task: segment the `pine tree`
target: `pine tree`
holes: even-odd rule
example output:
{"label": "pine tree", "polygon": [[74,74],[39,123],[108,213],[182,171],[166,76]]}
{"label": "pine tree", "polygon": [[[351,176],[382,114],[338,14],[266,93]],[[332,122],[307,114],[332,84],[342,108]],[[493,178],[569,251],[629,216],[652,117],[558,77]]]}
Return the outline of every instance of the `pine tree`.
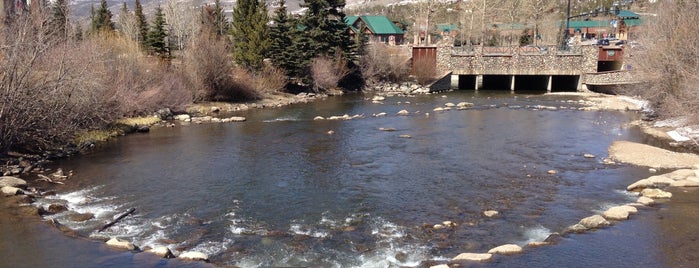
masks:
{"label": "pine tree", "polygon": [[148,51],[163,58],[169,58],[169,45],[167,40],[166,23],[162,8],[159,5],[156,9],[155,16],[150,30],[147,35],[147,41],[148,47]]}
{"label": "pine tree", "polygon": [[351,38],[349,36],[349,29],[345,22],[345,15],[342,10],[345,4],[344,0],[305,0],[302,6],[308,8],[301,20],[301,24],[306,27],[306,33],[312,41],[312,48],[318,53],[315,55],[334,55],[339,52],[349,58],[353,53]]}
{"label": "pine tree", "polygon": [[142,46],[147,47],[148,45],[148,39],[147,41],[149,31],[148,30],[149,25],[143,12],[143,8],[139,0],[135,0],[134,15],[136,18],[136,22],[138,30],[138,41]]}
{"label": "pine tree", "polygon": [[292,75],[297,66],[294,62],[294,58],[292,48],[292,39],[295,33],[293,21],[291,21],[288,15],[284,0],[279,0],[279,7],[275,10],[273,19],[274,25],[270,28],[269,33],[270,39],[269,56],[273,64],[283,69],[287,72],[287,75]]}
{"label": "pine tree", "polygon": [[214,29],[216,32],[217,37],[218,36],[223,36],[228,33],[229,29],[229,23],[226,17],[225,16],[224,11],[220,3],[220,0],[215,0],[214,11],[213,9]]}
{"label": "pine tree", "polygon": [[68,34],[68,6],[65,0],[56,0],[52,7],[52,11],[53,11],[52,15],[50,19],[51,30],[51,34],[62,39],[66,38]]}
{"label": "pine tree", "polygon": [[239,0],[233,14],[232,26],[230,30],[232,41],[233,58],[239,64],[251,69],[258,69],[262,67],[263,60],[268,53],[269,43],[268,28],[266,24],[268,20],[267,13],[267,9],[264,1],[252,0]]}
{"label": "pine tree", "polygon": [[95,11],[93,6],[91,9],[91,32],[95,33],[105,31],[112,31],[115,29],[114,24],[111,20],[112,18],[112,12],[108,9],[107,5],[106,0],[101,0],[100,7]]}

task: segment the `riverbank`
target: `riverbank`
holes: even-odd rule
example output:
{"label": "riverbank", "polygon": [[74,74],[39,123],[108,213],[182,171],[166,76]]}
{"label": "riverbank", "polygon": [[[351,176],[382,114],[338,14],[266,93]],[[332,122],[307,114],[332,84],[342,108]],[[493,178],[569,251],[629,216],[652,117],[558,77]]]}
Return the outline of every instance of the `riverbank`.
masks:
{"label": "riverbank", "polygon": [[[430,117],[422,120],[431,120],[434,118],[442,118],[448,115],[454,115],[458,114],[454,112],[448,113],[444,113],[436,114]],[[203,128],[220,129],[238,129],[238,127],[228,127],[216,126],[210,125],[212,126],[203,127]],[[557,112],[541,111],[537,110],[533,110],[529,112],[538,113],[545,115],[558,114]],[[598,113],[592,112],[590,113],[582,113],[583,116],[594,116],[608,114],[606,113]],[[252,119],[253,125],[258,124],[255,122],[261,122],[260,118],[258,118],[252,113],[250,118]],[[376,107],[381,110],[386,109],[383,104],[369,104],[370,107]],[[185,130],[202,129],[202,127],[190,127],[188,128],[186,127],[181,129],[178,128],[174,129],[178,131]],[[559,105],[554,103],[561,103],[563,102],[557,98],[545,98],[548,99],[555,99],[555,101],[547,104],[557,106]],[[352,98],[361,102],[370,101],[372,98],[361,97],[363,98]],[[314,113],[308,113],[304,116],[298,117],[298,119],[305,120],[310,119],[309,115]],[[171,130],[164,129],[160,129],[159,132],[166,132],[170,134]],[[574,114],[579,114],[579,112],[572,113],[568,112],[564,112],[560,114],[565,114],[569,115]],[[338,131],[338,133],[332,137],[336,137],[344,133],[343,131]],[[502,112],[503,109],[499,108],[493,108],[493,110],[500,110],[494,112]],[[377,120],[373,120],[366,119],[368,120],[360,120],[363,122],[372,122]],[[131,138],[145,139],[147,136],[141,136],[139,137],[133,137]],[[599,150],[594,153],[600,156],[603,152]],[[74,181],[70,183],[74,185],[79,184],[78,181]],[[388,106],[391,102],[391,100],[388,100],[385,102]],[[443,96],[447,97],[450,96],[449,93],[445,93]],[[434,98],[430,97],[429,99],[442,99],[440,95],[439,98]],[[281,110],[275,110],[274,113],[283,111]],[[143,244],[138,242],[140,241],[136,241],[137,244]],[[262,112],[266,114],[269,111]],[[316,125],[320,123],[318,123],[311,123]],[[474,113],[479,112],[477,109]],[[83,169],[75,169],[79,171]],[[564,103],[568,101],[563,100]],[[606,142],[604,146],[606,149]],[[412,99],[411,102],[415,102]],[[443,117],[439,117],[440,114]],[[250,126],[247,123],[246,126]],[[245,128],[242,125],[241,128]],[[410,134],[416,134],[415,132]],[[575,102],[580,103],[576,100]],[[442,101],[436,101],[439,102],[444,102]],[[319,124],[324,124],[323,122]],[[613,188],[618,188],[617,186]],[[497,209],[503,211],[505,210]],[[147,135],[150,137],[151,135]],[[424,110],[426,109],[419,109]],[[504,214],[507,215],[507,213]],[[303,132],[306,133],[308,132]],[[154,134],[156,133],[151,133]],[[420,135],[415,135],[418,136]],[[85,174],[80,174],[83,175]]]}

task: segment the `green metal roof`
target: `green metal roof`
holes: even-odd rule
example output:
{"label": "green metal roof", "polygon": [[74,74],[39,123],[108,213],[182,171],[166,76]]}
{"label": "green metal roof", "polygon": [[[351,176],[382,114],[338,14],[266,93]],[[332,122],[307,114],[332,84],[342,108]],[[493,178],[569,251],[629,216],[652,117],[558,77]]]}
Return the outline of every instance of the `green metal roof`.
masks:
{"label": "green metal roof", "polygon": [[357,31],[358,29],[353,25],[360,19],[363,21],[368,29],[375,34],[404,34],[404,31],[398,27],[390,20],[385,16],[347,16],[345,19],[346,24],[350,26],[353,30]]}
{"label": "green metal roof", "polygon": [[617,17],[624,18],[639,18],[640,16],[640,15],[631,11],[627,10],[620,10],[620,12],[617,16]]}
{"label": "green metal roof", "polygon": [[450,24],[437,24],[437,27],[440,31],[445,32],[450,32],[458,29],[458,25]]}
{"label": "green metal roof", "polygon": [[[591,20],[587,21],[569,21],[569,28],[581,29],[584,28],[601,28],[610,27],[610,20]],[[639,19],[623,19],[627,26],[637,26],[643,24],[643,20]]]}

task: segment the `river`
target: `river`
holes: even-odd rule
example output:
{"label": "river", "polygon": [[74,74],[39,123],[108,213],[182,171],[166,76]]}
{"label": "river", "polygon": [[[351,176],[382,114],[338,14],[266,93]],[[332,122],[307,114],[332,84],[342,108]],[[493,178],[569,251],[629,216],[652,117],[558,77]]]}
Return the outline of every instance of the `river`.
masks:
{"label": "river", "polygon": [[[624,191],[626,185],[649,175],[646,169],[629,166],[604,164],[608,146],[615,140],[644,141],[640,131],[623,125],[639,116],[632,112],[580,111],[577,97],[491,91],[461,91],[412,97],[390,97],[379,105],[356,93],[311,103],[274,109],[253,110],[239,114],[249,119],[242,123],[215,123],[152,129],[150,133],[129,135],[103,145],[92,153],[59,161],[55,165],[76,173],[66,184],[55,187],[58,194],[37,203],[64,202],[72,211],[94,213],[96,218],[85,222],[70,222],[68,212],[50,216],[86,237],[101,238],[115,235],[141,246],[167,246],[175,252],[200,251],[209,255],[213,264],[246,267],[292,266],[315,267],[403,267],[444,263],[462,252],[484,252],[500,244],[538,242],[583,218],[617,205],[632,202],[637,197]],[[484,266],[546,266],[595,264],[594,256],[615,264],[664,266],[661,250],[655,247],[652,235],[645,238],[634,232],[652,233],[657,227],[652,220],[633,220],[590,234],[567,236],[559,245],[527,250],[532,252],[519,256],[498,258]],[[136,254],[95,249],[74,254],[60,247],[76,242],[52,242],[46,251],[66,255],[59,266],[181,266],[179,261],[139,261]],[[95,230],[127,208],[136,208],[136,213],[101,233]],[[472,102],[475,106],[467,110],[431,111],[447,103]],[[633,246],[637,256],[625,259],[610,255],[610,250]],[[313,120],[315,116],[345,115],[364,115],[347,121]],[[438,229],[431,226],[450,220],[458,226]],[[486,210],[497,210],[499,215],[490,219],[482,214]],[[404,109],[412,113],[406,117],[395,114]],[[71,264],[70,253],[79,256]],[[558,107],[551,111],[540,106]],[[386,116],[372,117],[384,111]],[[590,262],[579,261],[581,255]],[[606,246],[594,245],[601,240]]]}

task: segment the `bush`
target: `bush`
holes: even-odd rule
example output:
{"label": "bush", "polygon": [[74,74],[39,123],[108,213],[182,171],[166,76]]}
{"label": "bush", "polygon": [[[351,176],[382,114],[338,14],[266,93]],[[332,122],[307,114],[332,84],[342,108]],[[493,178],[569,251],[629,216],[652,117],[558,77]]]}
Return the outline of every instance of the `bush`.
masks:
{"label": "bush", "polygon": [[251,83],[244,83],[252,78],[247,70],[234,68],[229,53],[229,49],[225,41],[209,35],[204,32],[199,36],[193,40],[193,42],[186,50],[184,54],[183,67],[196,91],[195,96],[195,101],[243,101],[257,99],[259,95]]}
{"label": "bush", "polygon": [[699,33],[696,29],[699,19],[696,15],[699,10],[699,2],[693,1],[667,1],[662,3],[663,8],[659,10],[658,16],[645,24],[644,35],[638,39],[646,48],[640,51],[629,48],[627,53],[633,54],[629,61],[640,78],[651,82],[626,93],[641,95],[653,103],[662,117],[690,115],[695,122],[699,120],[699,91],[697,87],[699,83],[699,60]]}
{"label": "bush", "polygon": [[337,89],[339,81],[352,71],[348,67],[345,58],[340,55],[335,55],[335,57],[331,58],[327,56],[319,56],[312,60],[311,67],[311,75],[313,82],[314,89],[317,91],[321,91]]}
{"label": "bush", "polygon": [[268,94],[278,92],[284,90],[288,82],[288,77],[283,69],[274,66],[270,64],[266,64],[253,78],[253,85],[257,92],[261,94]]}
{"label": "bush", "polygon": [[36,152],[66,145],[82,130],[102,128],[117,118],[125,115],[144,114],[163,107],[178,109],[191,102],[191,93],[186,89],[184,80],[164,66],[147,58],[142,54],[138,45],[128,39],[108,34],[94,36],[86,41],[79,41],[52,39],[45,28],[50,26],[40,12],[27,16],[18,16],[8,25],[3,26],[0,41],[0,152],[17,149]]}
{"label": "bush", "polygon": [[365,80],[369,82],[378,82],[382,81],[395,82],[401,82],[406,80],[409,75],[409,67],[410,53],[404,53],[398,48],[390,47],[381,43],[371,43],[367,48],[366,52],[360,59],[360,68]]}

